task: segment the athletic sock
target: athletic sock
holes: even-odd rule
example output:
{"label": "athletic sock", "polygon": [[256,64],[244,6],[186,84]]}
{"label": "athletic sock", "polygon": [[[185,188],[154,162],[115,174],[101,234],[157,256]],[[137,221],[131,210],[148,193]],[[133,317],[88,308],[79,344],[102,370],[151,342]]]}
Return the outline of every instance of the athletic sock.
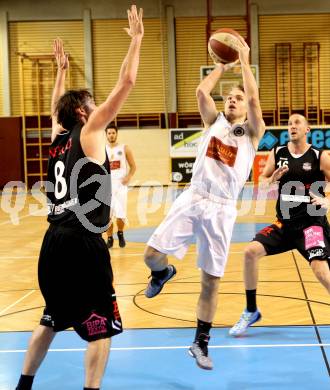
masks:
{"label": "athletic sock", "polygon": [[210,337],[209,333],[212,326],[212,323],[202,321],[198,319],[197,322],[197,326],[194,343],[197,343],[202,350],[205,354],[206,356],[208,353],[208,349],[207,349]]}
{"label": "athletic sock", "polygon": [[166,265],[166,268],[160,271],[151,271],[151,275],[159,279],[161,279],[167,276],[168,272],[168,268]]}
{"label": "athletic sock", "polygon": [[252,290],[246,290],[247,312],[254,312],[257,310],[256,299],[256,289]]}
{"label": "athletic sock", "polygon": [[32,388],[33,381],[34,379],[34,374],[33,376],[27,375],[23,375],[23,373],[20,377],[18,384],[16,388],[16,390],[31,390]]}
{"label": "athletic sock", "polygon": [[84,389],[82,390],[101,390],[98,388],[94,388],[84,387]]}

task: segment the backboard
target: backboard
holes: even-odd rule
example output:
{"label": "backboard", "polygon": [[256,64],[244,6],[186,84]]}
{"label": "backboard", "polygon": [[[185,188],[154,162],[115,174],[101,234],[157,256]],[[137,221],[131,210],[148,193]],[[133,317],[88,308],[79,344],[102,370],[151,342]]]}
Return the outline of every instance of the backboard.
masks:
{"label": "backboard", "polygon": [[[224,100],[224,97],[227,96],[232,87],[239,85],[243,85],[243,82],[241,70],[241,65],[238,64],[231,69],[225,72],[213,90],[211,94],[215,101],[220,101]],[[206,66],[200,66],[200,80],[204,79],[215,67],[215,65],[210,65]],[[259,85],[259,72],[258,65],[251,65],[251,68],[256,80],[258,87]]]}

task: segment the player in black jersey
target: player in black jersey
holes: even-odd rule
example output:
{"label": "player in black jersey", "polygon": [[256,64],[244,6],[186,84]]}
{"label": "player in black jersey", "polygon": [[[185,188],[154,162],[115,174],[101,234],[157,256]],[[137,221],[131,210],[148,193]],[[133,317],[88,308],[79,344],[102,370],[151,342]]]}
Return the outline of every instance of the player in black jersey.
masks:
{"label": "player in black jersey", "polygon": [[244,276],[247,306],[243,312],[240,319],[228,332],[233,336],[238,336],[242,334],[254,323],[261,319],[261,315],[257,308],[256,301],[256,292],[258,277],[258,261],[262,256],[278,254],[294,249],[298,250],[309,263],[315,275],[330,294],[330,229],[326,215],[329,205],[329,199],[324,196],[325,180],[330,181],[330,158],[328,153],[317,149],[307,143],[307,135],[310,130],[306,118],[298,114],[293,114],[289,119],[288,125],[289,141],[287,146],[275,147],[270,154],[260,180],[265,185],[269,185],[278,181],[278,197],[276,207],[277,220],[271,225],[258,232],[252,242],[246,247],[244,255]]}
{"label": "player in black jersey", "polygon": [[[99,389],[108,358],[111,336],[122,332],[122,326],[113,285],[113,277],[108,248],[100,235],[108,228],[110,205],[110,167],[105,148],[106,140],[104,129],[115,117],[135,84],[139,60],[140,49],[143,35],[142,8],[138,14],[134,4],[128,12],[129,28],[125,29],[131,38],[130,46],[121,67],[119,78],[113,90],[105,101],[97,108],[88,90],[84,90],[64,92],[65,71],[68,66],[68,59],[64,52],[61,40],[57,39],[54,44],[54,53],[57,61],[58,71],[52,101],[52,109],[56,106],[53,122],[52,142],[49,152],[47,187],[48,219],[50,225],[45,235],[41,249],[38,266],[38,277],[40,288],[46,304],[40,324],[32,335],[17,390],[31,389],[34,376],[46,354],[56,332],[72,327],[88,344],[85,359],[85,389]],[[67,388],[66,383],[61,383],[60,388]]]}

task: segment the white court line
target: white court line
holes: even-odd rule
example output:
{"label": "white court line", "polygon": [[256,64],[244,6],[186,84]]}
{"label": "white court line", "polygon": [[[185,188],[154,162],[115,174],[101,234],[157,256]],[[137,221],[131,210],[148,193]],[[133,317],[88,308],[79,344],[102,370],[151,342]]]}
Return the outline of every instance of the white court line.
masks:
{"label": "white court line", "polygon": [[[29,213],[22,216],[18,216],[17,218],[18,222],[19,223],[15,225],[12,221],[13,220],[9,219],[5,221],[0,223],[0,226],[11,224],[14,226],[18,226],[19,225],[21,220],[24,219],[25,219],[31,216],[37,215],[37,214],[42,212],[43,210],[42,208],[41,210],[37,210],[34,212]],[[45,217],[45,215],[40,215],[40,217]]]}
{"label": "white court line", "polygon": [[[0,260],[3,259],[29,259],[33,258],[37,259],[39,255],[34,255],[36,256],[0,256]],[[121,253],[112,253],[113,256],[120,254],[124,256],[125,257],[143,256],[143,252],[139,253],[133,253],[129,254]],[[241,254],[245,252],[241,251],[231,251],[228,253],[235,254]],[[190,251],[185,254],[196,254],[196,252],[194,251]]]}
{"label": "white court line", "polygon": [[33,290],[29,292],[19,299],[1,311],[0,310],[0,315],[4,314],[5,312],[19,303],[30,295],[36,291],[37,290]]}
{"label": "white court line", "polygon": [[[286,348],[309,347],[329,347],[330,343],[319,343],[317,344],[279,344],[241,345],[228,345],[208,346],[208,348],[213,349],[235,349],[258,348]],[[156,347],[119,347],[111,348],[111,351],[115,351],[152,350],[170,350],[187,349],[191,346],[162,346]],[[49,349],[49,352],[82,352],[86,351],[86,348],[70,348],[66,349]],[[23,350],[0,350],[0,353],[24,353],[27,351],[22,349]]]}

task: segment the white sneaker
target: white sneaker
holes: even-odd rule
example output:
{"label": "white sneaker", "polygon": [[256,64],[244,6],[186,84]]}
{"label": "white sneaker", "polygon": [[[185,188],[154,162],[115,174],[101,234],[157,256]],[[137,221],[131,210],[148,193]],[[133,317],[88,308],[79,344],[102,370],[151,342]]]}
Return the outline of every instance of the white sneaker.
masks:
{"label": "white sneaker", "polygon": [[229,331],[229,335],[234,336],[239,336],[245,333],[249,327],[258,321],[262,318],[261,314],[258,310],[254,312],[249,312],[245,309],[242,314],[239,320]]}

